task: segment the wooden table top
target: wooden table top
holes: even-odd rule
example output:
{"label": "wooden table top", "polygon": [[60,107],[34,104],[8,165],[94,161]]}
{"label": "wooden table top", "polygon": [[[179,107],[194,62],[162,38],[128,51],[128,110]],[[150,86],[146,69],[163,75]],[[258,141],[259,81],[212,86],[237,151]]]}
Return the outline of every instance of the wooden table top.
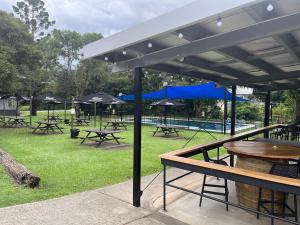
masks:
{"label": "wooden table top", "polygon": [[60,123],[53,121],[49,120],[51,121],[37,121],[36,123],[40,124],[51,125],[56,125]]}
{"label": "wooden table top", "polygon": [[7,119],[14,120],[24,120],[24,118],[19,116],[15,117],[17,116],[10,116],[6,118],[9,118]]}
{"label": "wooden table top", "polygon": [[228,151],[230,153],[237,155],[249,156],[262,158],[277,159],[288,159],[299,158],[300,156],[300,148],[286,145],[275,145],[271,143],[262,142],[242,141],[236,141],[234,142],[230,142],[226,143],[223,145]]}
{"label": "wooden table top", "polygon": [[114,130],[101,130],[97,128],[93,128],[95,129],[85,129],[84,131],[88,132],[92,132],[102,134],[107,134],[120,133],[120,131]]}

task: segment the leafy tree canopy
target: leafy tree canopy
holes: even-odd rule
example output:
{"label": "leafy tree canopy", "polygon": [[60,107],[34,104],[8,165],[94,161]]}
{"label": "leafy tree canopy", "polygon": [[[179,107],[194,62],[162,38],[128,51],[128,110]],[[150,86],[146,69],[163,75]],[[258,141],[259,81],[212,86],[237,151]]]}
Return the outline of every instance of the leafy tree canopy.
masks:
{"label": "leafy tree canopy", "polygon": [[46,11],[45,4],[42,0],[22,0],[24,1],[17,2],[16,6],[13,6],[13,10],[26,25],[33,36],[38,37],[43,36],[46,34],[44,32],[49,29],[49,27],[55,24],[55,21],[49,19],[49,13]]}

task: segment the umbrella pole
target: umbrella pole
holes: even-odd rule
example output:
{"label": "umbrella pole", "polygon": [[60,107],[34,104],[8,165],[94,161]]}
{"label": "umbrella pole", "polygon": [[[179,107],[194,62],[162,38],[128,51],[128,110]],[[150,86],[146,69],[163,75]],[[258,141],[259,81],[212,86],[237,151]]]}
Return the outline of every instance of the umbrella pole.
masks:
{"label": "umbrella pole", "polygon": [[31,96],[30,99],[30,123],[29,121],[30,124],[30,128],[32,128],[32,104],[33,96]]}
{"label": "umbrella pole", "polygon": [[102,109],[101,106],[103,105],[100,105],[100,132],[102,129]]}
{"label": "umbrella pole", "polygon": [[96,101],[94,104],[94,128],[96,128]]}
{"label": "umbrella pole", "polygon": [[5,101],[6,100],[2,99],[1,100],[3,104],[3,113],[2,116],[4,122],[5,120]]}
{"label": "umbrella pole", "polygon": [[122,123],[123,121],[123,105],[121,105],[120,119]]}
{"label": "umbrella pole", "polygon": [[50,104],[48,102],[48,124],[49,122],[50,117],[49,119],[50,116]]}
{"label": "umbrella pole", "polygon": [[[66,123],[66,115],[67,107],[67,103],[65,100],[64,105],[64,123]],[[72,107],[73,105],[73,97],[72,99]]]}
{"label": "umbrella pole", "polygon": [[17,119],[18,113],[18,100],[16,100],[16,111],[15,116]]}
{"label": "umbrella pole", "polygon": [[164,123],[166,126],[167,122],[167,106],[164,106]]}
{"label": "umbrella pole", "polygon": [[[71,115],[71,133],[73,131],[74,127],[74,121],[73,112]],[[74,108],[74,97],[72,97],[72,101],[71,105],[73,105],[71,107],[73,111]]]}

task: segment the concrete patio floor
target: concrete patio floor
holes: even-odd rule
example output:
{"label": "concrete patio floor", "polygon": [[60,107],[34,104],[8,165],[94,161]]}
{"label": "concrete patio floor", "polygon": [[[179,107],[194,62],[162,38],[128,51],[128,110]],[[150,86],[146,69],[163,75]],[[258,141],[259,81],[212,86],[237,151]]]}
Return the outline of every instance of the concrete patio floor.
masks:
{"label": "concrete patio floor", "polygon": [[[167,187],[168,199],[167,213],[162,210],[162,174],[160,174],[156,180],[145,190],[142,197],[141,208],[136,208],[131,205],[132,197],[132,180],[92,191],[85,192],[50,200],[15,206],[0,209],[0,224],[3,225],[100,225],[173,225],[219,225],[223,224],[240,225],[261,225],[270,223],[270,219],[264,217],[257,221],[255,216],[237,208],[229,207],[229,212],[226,212],[225,205],[206,199],[203,200],[203,207],[198,207],[200,197]],[[192,174],[174,183],[193,190],[200,190],[203,176],[199,174]],[[187,172],[181,170],[173,169],[168,169],[168,180]],[[144,187],[158,174],[154,174],[142,178],[142,187]],[[234,188],[234,183],[230,181],[230,201],[236,201]],[[209,182],[221,182],[211,177]],[[279,225],[288,224],[281,222],[275,222]]]}

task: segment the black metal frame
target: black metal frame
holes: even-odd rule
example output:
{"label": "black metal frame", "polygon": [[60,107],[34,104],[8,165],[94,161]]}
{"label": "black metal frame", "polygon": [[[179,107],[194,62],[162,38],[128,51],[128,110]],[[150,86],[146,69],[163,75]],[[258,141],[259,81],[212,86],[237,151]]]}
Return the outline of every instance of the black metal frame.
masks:
{"label": "black metal frame", "polygon": [[[271,97],[271,93],[269,90],[266,95],[265,102],[265,109],[264,124],[265,128],[267,126],[269,126],[270,122],[270,113]],[[269,133],[268,131],[264,133],[264,138],[269,138]]]}
{"label": "black metal frame", "polygon": [[135,106],[134,117],[134,146],[133,167],[133,206],[138,207],[140,206],[140,199],[142,194],[141,187],[141,130],[142,108],[142,82],[143,72],[142,68],[136,68],[134,71],[134,102]]}
{"label": "black metal frame", "polygon": [[[229,180],[247,184],[277,191],[287,192],[298,195],[300,194],[300,188],[284,184],[281,184],[269,181],[241,175],[235,174],[228,172],[198,166],[181,162],[174,161],[165,159],[162,159],[161,161],[163,165],[163,208],[166,212],[166,188],[167,186],[191,193],[209,199],[228,205],[245,210],[246,211],[262,215],[279,220],[287,222],[293,224],[300,225],[300,223],[284,218],[257,211],[257,210],[234,203],[226,201],[194,191],[172,184],[171,183],[184,177],[190,174],[195,172],[204,174]],[[185,174],[175,178],[167,181],[166,167],[168,166],[173,167],[189,171],[191,171]]]}

